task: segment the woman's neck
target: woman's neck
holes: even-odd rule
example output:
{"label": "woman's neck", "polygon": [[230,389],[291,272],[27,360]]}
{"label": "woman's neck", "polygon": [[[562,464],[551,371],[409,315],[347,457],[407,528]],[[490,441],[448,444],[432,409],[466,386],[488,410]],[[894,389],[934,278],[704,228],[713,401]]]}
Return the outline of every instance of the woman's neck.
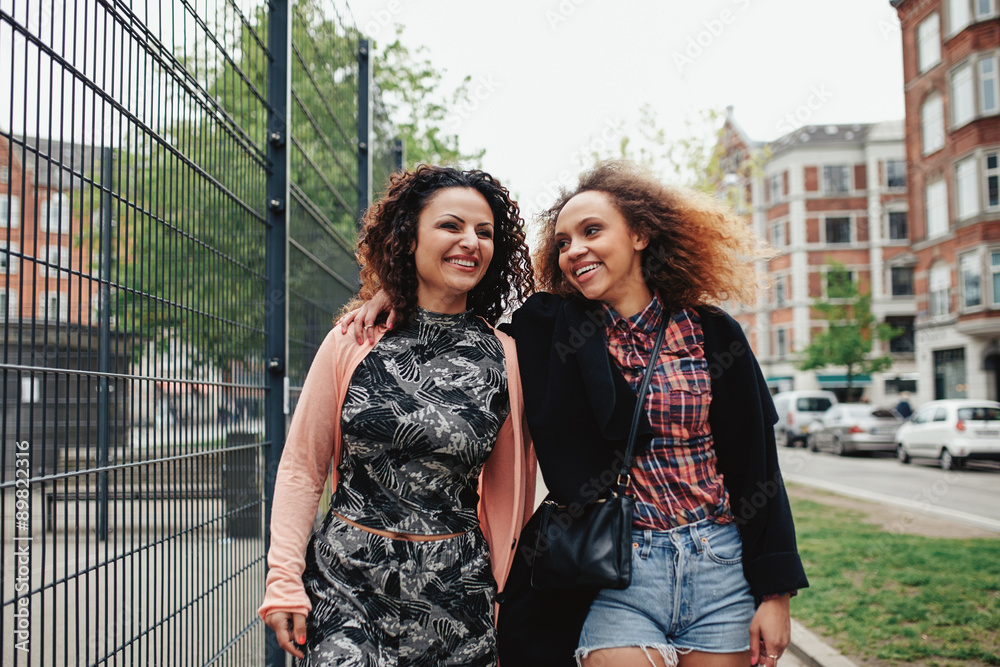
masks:
{"label": "woman's neck", "polygon": [[645,309],[653,299],[653,293],[644,282],[641,287],[634,288],[629,290],[619,298],[607,299],[609,300],[603,301],[622,317],[629,318]]}

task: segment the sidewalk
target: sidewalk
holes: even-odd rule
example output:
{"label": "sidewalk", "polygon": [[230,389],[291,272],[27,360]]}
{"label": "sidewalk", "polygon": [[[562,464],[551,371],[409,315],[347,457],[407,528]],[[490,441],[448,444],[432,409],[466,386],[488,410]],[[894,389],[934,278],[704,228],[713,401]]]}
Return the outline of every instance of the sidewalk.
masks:
{"label": "sidewalk", "polygon": [[779,663],[783,667],[856,667],[856,664],[840,654],[817,636],[792,618],[791,637],[791,642]]}

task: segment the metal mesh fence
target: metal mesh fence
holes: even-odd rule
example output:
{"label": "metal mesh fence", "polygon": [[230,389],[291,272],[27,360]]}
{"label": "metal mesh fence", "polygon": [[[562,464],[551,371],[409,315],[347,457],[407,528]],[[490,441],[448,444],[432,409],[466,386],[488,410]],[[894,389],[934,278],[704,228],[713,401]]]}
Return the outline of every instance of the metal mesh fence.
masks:
{"label": "metal mesh fence", "polygon": [[[291,48],[280,54],[269,48],[268,21],[276,4],[248,0],[186,0],[164,3],[133,3],[110,0],[0,0],[0,282],[0,391],[3,397],[0,499],[2,586],[1,665],[250,665],[264,662],[264,626],[256,617],[265,575],[265,505],[269,449],[280,450],[283,433],[265,432],[265,396],[284,380],[289,404],[336,312],[357,288],[353,247],[358,196],[358,35],[337,5],[308,0],[293,7]],[[288,202],[279,202],[288,222],[287,244],[269,242],[268,180],[276,173],[268,151],[274,115],[290,118]],[[287,312],[287,362],[276,374],[265,351],[269,316]],[[375,111],[374,182],[381,183],[392,169],[389,121]],[[291,74],[290,106],[268,98],[268,73],[285,62]],[[269,254],[287,252],[288,279],[268,274]]]}
{"label": "metal mesh fence", "polygon": [[[359,210],[358,147],[359,33],[336,7],[309,1],[295,5],[292,27],[291,89],[292,109],[291,192],[289,218],[289,378],[292,401],[296,398],[311,360],[341,306],[356,292],[358,273],[354,255],[354,240]],[[376,94],[372,96],[372,183],[379,188],[396,167],[393,128]]]}

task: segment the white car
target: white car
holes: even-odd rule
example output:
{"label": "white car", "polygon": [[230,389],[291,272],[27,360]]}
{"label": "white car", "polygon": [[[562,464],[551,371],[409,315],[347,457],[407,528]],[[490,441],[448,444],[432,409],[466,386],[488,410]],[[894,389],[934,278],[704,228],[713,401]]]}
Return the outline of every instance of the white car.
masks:
{"label": "white car", "polygon": [[777,393],[773,398],[774,406],[778,416],[778,420],[774,427],[776,444],[780,446],[793,447],[799,444],[805,445],[809,425],[818,419],[832,406],[839,402],[834,392],[822,390],[805,390],[803,391],[790,391]]}
{"label": "white car", "polygon": [[975,459],[1000,460],[1000,402],[970,399],[945,399],[927,402],[905,422],[900,426],[895,435],[897,456],[902,463],[909,463],[912,458],[930,458],[938,460],[943,470],[961,469],[967,461]]}

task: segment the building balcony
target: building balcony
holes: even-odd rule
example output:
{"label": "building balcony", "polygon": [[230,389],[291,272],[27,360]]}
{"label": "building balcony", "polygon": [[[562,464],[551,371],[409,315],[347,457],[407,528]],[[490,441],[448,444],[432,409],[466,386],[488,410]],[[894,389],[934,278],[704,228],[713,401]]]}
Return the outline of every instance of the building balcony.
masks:
{"label": "building balcony", "polygon": [[989,317],[980,317],[972,319],[967,319],[959,318],[955,325],[956,332],[971,336],[995,336],[1000,335],[1000,314],[997,315]]}

